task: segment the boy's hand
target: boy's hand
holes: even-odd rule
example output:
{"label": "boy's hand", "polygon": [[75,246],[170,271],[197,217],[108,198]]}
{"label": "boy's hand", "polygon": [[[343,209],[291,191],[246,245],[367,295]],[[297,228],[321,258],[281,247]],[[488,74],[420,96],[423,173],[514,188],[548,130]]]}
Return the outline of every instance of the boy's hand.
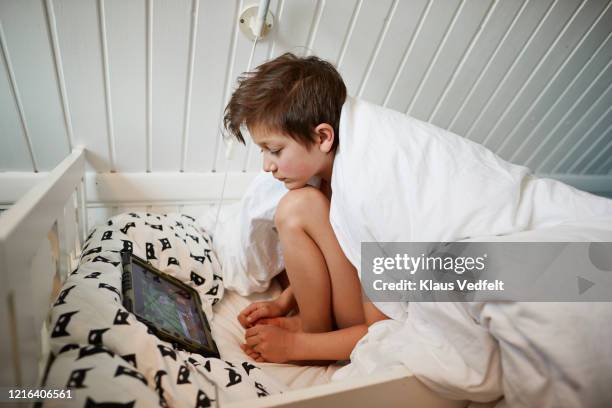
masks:
{"label": "boy's hand", "polygon": [[276,301],[264,301],[253,303],[240,312],[237,318],[242,326],[247,329],[254,326],[259,319],[284,316],[287,311]]}
{"label": "boy's hand", "polygon": [[258,362],[265,362],[284,363],[291,360],[293,357],[295,334],[289,331],[274,325],[258,325],[248,329],[245,335],[246,343],[240,347]]}

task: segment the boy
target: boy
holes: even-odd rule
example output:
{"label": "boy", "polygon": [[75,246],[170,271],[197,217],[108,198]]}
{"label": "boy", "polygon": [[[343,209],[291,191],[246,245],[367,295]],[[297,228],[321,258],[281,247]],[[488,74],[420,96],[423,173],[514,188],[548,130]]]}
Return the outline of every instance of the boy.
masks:
{"label": "boy", "polygon": [[[246,329],[244,352],[257,361],[281,362],[305,360],[347,360],[358,340],[366,334],[368,326],[387,317],[362,297],[360,283],[356,270],[343,253],[329,221],[332,169],[338,141],[340,114],[346,98],[346,88],[341,77],[332,65],[315,57],[300,58],[288,53],[260,66],[254,71],[240,78],[239,84],[225,110],[224,125],[240,142],[246,143],[240,129],[243,124],[247,126],[254,143],[261,147],[265,171],[270,172],[290,190],[279,203],[275,216],[275,225],[278,231],[289,284],[275,301],[254,303],[241,312],[238,319]],[[321,179],[319,190],[306,184],[313,176]],[[295,307],[300,311],[297,316],[287,316]]]}

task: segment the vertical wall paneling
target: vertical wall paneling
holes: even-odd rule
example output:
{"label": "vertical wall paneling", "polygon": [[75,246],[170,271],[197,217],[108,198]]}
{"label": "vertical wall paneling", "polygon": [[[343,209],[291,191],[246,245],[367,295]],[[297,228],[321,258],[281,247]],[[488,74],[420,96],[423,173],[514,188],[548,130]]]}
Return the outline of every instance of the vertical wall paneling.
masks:
{"label": "vertical wall paneling", "polygon": [[[544,52],[551,49],[551,45],[554,40],[559,38],[559,32],[567,27],[567,23],[578,5],[570,2],[554,0],[550,5],[522,46],[520,51],[502,77],[492,93],[487,99],[486,103],[467,130],[465,136],[483,144],[488,138],[493,127],[503,113],[503,111],[515,94],[517,89],[528,79],[529,74],[533,73]],[[551,21],[559,21],[556,25],[546,24]]]}
{"label": "vertical wall paneling", "polygon": [[471,98],[476,89],[475,85],[481,83],[483,77],[487,74],[492,63],[501,51],[504,44],[525,10],[529,0],[523,0],[523,3],[505,1],[499,2],[493,11],[489,24],[485,25],[481,34],[477,39],[469,58],[461,68],[455,81],[450,84],[447,92],[441,99],[437,112],[432,116],[431,121],[444,128],[451,129]]}
{"label": "vertical wall paneling", "polygon": [[237,20],[238,1],[226,2],[227,7],[217,7],[217,0],[200,0],[195,41],[191,104],[191,112],[189,117],[188,138],[184,171],[212,171],[216,149],[221,142],[220,123],[220,113],[223,109],[224,87],[228,80],[228,68],[233,52],[232,42]]}
{"label": "vertical wall paneling", "polygon": [[462,56],[444,87],[440,96],[436,98],[436,102],[433,108],[427,117],[426,121],[431,122],[433,117],[435,117],[440,110],[441,105],[446,99],[450,90],[452,89],[458,76],[463,70],[473,53],[476,45],[481,38],[483,31],[488,28],[492,17],[499,7],[500,2],[493,0],[490,4],[485,15],[482,20],[478,25],[478,27],[469,43],[467,49],[463,52]]}
{"label": "vertical wall paneling", "polygon": [[[240,1],[236,9],[236,13],[232,21],[233,28],[229,62],[226,75],[220,109],[220,113],[217,121],[216,126],[221,136],[225,135],[223,128],[223,121],[224,109],[236,84],[237,76],[248,69],[247,65],[249,56],[252,49],[252,44],[246,40],[239,30],[237,22],[240,14],[247,7],[256,3],[252,2]],[[236,171],[240,170],[245,159],[246,151],[245,146],[233,140],[217,137],[215,141],[216,148],[213,164],[213,171],[220,171],[226,173],[229,171]],[[257,65],[256,60],[263,61],[262,52],[262,48],[263,40],[255,50],[253,57],[253,65]],[[226,152],[230,145],[233,146],[231,157],[226,157]],[[278,3],[276,1],[274,7],[270,3],[270,9],[275,10]],[[269,50],[271,45],[269,36],[266,42]]]}
{"label": "vertical wall paneling", "polygon": [[594,173],[595,174],[605,174],[609,171],[612,172],[612,151],[609,156],[608,154],[607,160],[604,160],[602,164],[598,167],[596,169]]}
{"label": "vertical wall paneling", "polygon": [[[224,135],[222,124],[225,105],[229,97],[232,81],[231,74],[234,68],[239,31],[238,24],[232,24],[230,47],[227,58],[225,70],[226,72],[223,83],[223,90],[221,95],[220,106],[218,116],[215,120],[215,131],[217,134],[214,140],[215,145],[212,166],[212,171],[215,172],[219,170],[227,172],[228,166],[227,159],[223,163],[223,167],[219,166],[218,160],[221,155],[221,151],[227,148],[229,140],[218,135]],[[235,12],[232,21],[237,21],[243,5],[243,0],[236,0]]]}
{"label": "vertical wall paneling", "polygon": [[378,41],[382,36],[387,19],[391,18],[392,4],[391,0],[381,1],[376,2],[364,1],[360,2],[360,7],[354,20],[354,24],[350,33],[343,52],[338,61],[338,69],[342,75],[350,95],[356,95],[366,72],[369,60],[372,58],[376,50]]}
{"label": "vertical wall paneling", "polygon": [[[273,31],[256,45],[252,68],[287,51],[324,58],[336,65],[346,81],[349,94],[406,113],[482,143],[507,160],[530,167],[535,172],[577,174],[608,174],[611,170],[612,78],[612,0],[272,0],[269,7],[275,18]],[[240,76],[246,69],[253,43],[238,30],[239,13],[247,7],[258,4],[259,0],[1,0],[0,13],[0,170],[48,171],[76,145],[88,150],[88,172],[251,172],[260,170],[263,158],[248,136],[246,146],[235,144],[232,157],[227,161],[222,125],[223,110]]]}
{"label": "vertical wall paneling", "polygon": [[313,54],[331,62],[336,63],[340,54],[343,42],[347,33],[357,7],[357,0],[327,0],[322,6],[321,17],[318,24],[317,30],[313,33],[312,44]]}
{"label": "vertical wall paneling", "polygon": [[[589,145],[574,163],[565,166],[568,168],[567,173],[572,172],[580,174],[585,174],[590,167],[595,168],[600,159],[605,156],[605,155],[612,144],[612,134],[611,136],[612,125],[609,124],[606,129],[601,132],[599,136],[597,136],[597,131],[592,132],[597,138],[595,142]],[[566,155],[565,163],[572,163],[571,159],[567,160],[570,155]],[[577,149],[573,153],[577,155],[581,151]],[[608,110],[605,115],[609,114],[611,110]],[[581,143],[575,146],[579,146],[585,143]],[[602,122],[602,120],[597,122]]]}
{"label": "vertical wall paneling", "polygon": [[337,67],[341,67],[340,66],[344,57],[348,44],[350,40],[358,18],[364,0],[358,0],[352,12],[349,22],[347,30],[343,37],[343,40],[340,47],[339,53],[337,57],[334,62]]}
{"label": "vertical wall paneling", "polygon": [[385,96],[382,103],[383,107],[387,107],[400,78],[411,55],[418,37],[426,20],[430,13],[432,8],[433,0],[427,0],[427,4],[422,13],[419,17],[417,25],[414,31],[410,37],[410,41],[404,52],[399,65],[388,88],[386,90]]}
{"label": "vertical wall paneling", "polygon": [[108,54],[105,11],[104,0],[98,0],[98,11],[100,34],[103,69],[103,74],[105,97],[107,129],[107,134],[109,154],[109,163],[111,171],[116,171],[115,158],[115,152],[114,129],[112,109],[112,97],[110,87],[110,80]]}
{"label": "vertical wall paneling", "polygon": [[2,22],[0,22],[0,44],[2,47],[0,54],[2,58],[2,66],[0,72],[0,105],[2,109],[0,113],[0,132],[2,144],[2,148],[0,148],[0,171],[35,171],[35,167],[28,144],[19,111],[9,72],[9,64],[7,56],[5,52],[3,36]]}
{"label": "vertical wall paneling", "polygon": [[390,20],[387,31],[379,48],[376,57],[372,60],[370,71],[362,86],[361,97],[377,104],[384,104],[386,95],[391,88],[393,81],[400,69],[403,57],[406,53],[429,0],[405,1],[399,0]]}
{"label": "vertical wall paneling", "polygon": [[58,92],[59,92],[61,100],[64,123],[68,144],[69,152],[71,152],[74,147],[74,141],[72,123],[67,94],[65,81],[65,77],[62,63],[58,37],[56,19],[53,7],[52,0],[44,0],[45,15],[47,20],[47,27],[53,53],[54,67],[54,72],[57,83]]}
{"label": "vertical wall paneling", "polygon": [[578,43],[584,39],[593,23],[602,10],[603,4],[597,4],[582,2],[573,12],[559,33],[553,32],[552,37],[553,41],[550,45],[544,44],[542,50],[545,54],[540,57],[532,57],[533,61],[539,58],[537,65],[529,71],[526,79],[515,82],[521,86],[504,108],[500,117],[484,139],[484,143],[495,151],[500,152],[508,141],[508,131],[519,122],[527,109],[545,89],[546,85],[555,79],[567,60],[571,57]]}
{"label": "vertical wall paneling", "polygon": [[529,151],[534,142],[533,135],[538,128],[572,87],[592,60],[602,49],[612,33],[609,29],[612,25],[612,3],[608,3],[605,9],[591,25],[563,63],[519,120],[512,125],[512,129],[506,138],[505,145],[500,146],[498,153],[503,157],[509,157],[510,161],[521,160],[525,159],[524,151]]}
{"label": "vertical wall paneling", "polygon": [[410,114],[415,102],[419,97],[423,87],[428,81],[431,70],[436,64],[442,50],[446,44],[450,33],[454,28],[458,18],[465,4],[465,0],[460,0],[452,15],[451,19],[445,29],[442,37],[435,48],[435,52],[431,58],[422,76],[422,78],[419,82],[410,100],[406,109],[406,114]]}
{"label": "vertical wall paneling", "polygon": [[315,13],[313,17],[313,21],[311,26],[309,30],[308,38],[306,44],[305,55],[313,55],[313,43],[319,27],[323,13],[325,2],[325,0],[317,0],[315,8]]}
{"label": "vertical wall paneling", "polygon": [[33,152],[31,140],[27,125],[24,111],[11,62],[11,58],[7,46],[4,33],[1,24],[0,27],[0,45],[2,49],[3,58],[8,76],[9,82],[10,92],[13,97],[13,100],[18,112],[18,118],[21,129],[21,133],[23,137],[30,161],[34,171],[38,171],[37,162]]}
{"label": "vertical wall paneling", "polygon": [[435,106],[442,95],[453,74],[458,68],[476,36],[484,18],[493,6],[492,2],[464,0],[460,3],[428,68],[407,109],[407,113],[422,120],[426,120],[431,117]]}
{"label": "vertical wall paneling", "polygon": [[443,38],[447,28],[451,22],[456,11],[460,4],[460,0],[432,0],[429,8],[424,14],[413,40],[404,65],[386,101],[386,106],[402,112],[406,112],[410,102],[414,97],[415,93],[425,74]]}
{"label": "vertical wall paneling", "polygon": [[81,145],[87,147],[88,171],[106,172],[110,170],[110,158],[106,112],[103,66],[97,0],[56,0],[51,4],[56,19],[59,45],[66,84],[67,98],[69,102],[74,140],[75,145]]}
{"label": "vertical wall paneling", "polygon": [[557,128],[561,126],[567,116],[571,113],[572,107],[579,103],[589,86],[594,85],[593,78],[603,73],[612,56],[612,33],[608,33],[607,38],[601,42],[596,50],[578,67],[573,66],[570,70],[571,82],[563,90],[560,96],[555,95],[553,103],[546,105],[542,110],[543,114],[533,116],[535,120],[531,130],[524,132],[523,141],[512,157],[513,161],[529,164],[543,160],[547,153],[546,150],[553,147],[555,140],[551,139]]}
{"label": "vertical wall paneling", "polygon": [[[609,88],[598,100],[597,106],[593,106],[593,113],[589,112],[586,115],[592,115],[592,118],[586,122],[591,125],[584,131],[580,132],[579,137],[567,150],[560,160],[557,161],[552,169],[552,173],[575,170],[575,166],[581,165],[582,154],[587,154],[592,148],[602,149],[608,141],[604,139],[608,132],[607,130],[612,122],[612,93]],[[584,143],[584,149],[580,148]],[[573,165],[568,165],[568,163],[573,163]]]}
{"label": "vertical wall paneling", "polygon": [[[549,168],[553,166],[560,157],[559,157],[566,149],[584,129],[577,128],[584,116],[596,106],[596,102],[609,90],[612,83],[612,61],[608,57],[606,66],[602,69],[594,79],[590,79],[581,93],[571,94],[567,98],[570,105],[561,117],[541,140],[543,140],[526,162],[528,166],[532,165],[537,170]],[[611,53],[612,51],[608,49],[606,53]]]}
{"label": "vertical wall paneling", "polygon": [[28,2],[8,0],[0,2],[0,16],[8,16],[2,19],[4,44],[5,50],[10,56],[10,65],[20,108],[20,112],[28,140],[31,144],[33,157],[38,171],[49,171],[59,163],[69,152],[68,141],[64,124],[61,103],[54,73],[53,53],[49,39],[43,1]]}
{"label": "vertical wall paneling", "polygon": [[114,167],[117,172],[145,172],[147,168],[146,122],[147,118],[146,107],[147,58],[146,51],[147,34],[146,29],[146,0],[135,0],[127,2],[120,0],[104,0],[107,52],[109,87],[109,93],[112,97],[112,104],[109,117],[113,117],[111,130],[114,142]]}
{"label": "vertical wall paneling", "polygon": [[188,69],[190,28],[192,4],[192,0],[153,0],[152,74],[152,165],[152,171],[172,172],[180,170],[181,154],[181,145],[180,141],[183,129],[185,102],[185,87]]}
{"label": "vertical wall paneling", "polygon": [[378,58],[383,43],[386,38],[398,6],[398,0],[393,0],[386,18],[385,19],[383,27],[379,35],[375,45],[373,55],[369,59],[367,64],[365,68],[365,71],[361,80],[358,88],[353,94],[358,98],[362,98],[365,85],[369,79],[371,74],[374,63]]}
{"label": "vertical wall paneling", "polygon": [[[286,52],[292,52],[299,55],[306,55],[309,34],[316,12],[317,0],[281,0],[282,6],[275,29],[276,33],[274,37],[270,58],[276,57]],[[272,8],[272,1],[270,6]]]}
{"label": "vertical wall paneling", "polygon": [[191,109],[193,82],[193,73],[195,58],[195,54],[198,24],[199,4],[199,0],[192,0],[193,2],[190,27],[189,48],[188,70],[185,94],[185,107],[183,123],[183,128],[181,148],[181,155],[180,170],[184,172],[189,139],[189,130]]}
{"label": "vertical wall paneling", "polygon": [[508,73],[512,64],[516,61],[521,51],[535,31],[535,28],[552,5],[551,0],[526,0],[508,28],[493,54],[488,60],[481,73],[449,125],[449,129],[460,135],[465,136],[470,128],[484,108],[503,79]]}
{"label": "vertical wall paneling", "polygon": [[598,155],[591,161],[587,163],[580,173],[584,175],[589,174],[602,174],[603,167],[606,163],[606,161],[612,157],[612,137],[611,130],[609,127],[606,131],[606,136],[604,136],[608,142],[607,146],[603,149],[601,149]]}
{"label": "vertical wall paneling", "polygon": [[154,0],[146,0],[146,85],[146,124],[145,128],[146,132],[146,168],[149,173],[152,169],[152,162],[153,158],[152,147],[153,119],[153,46],[153,14]]}

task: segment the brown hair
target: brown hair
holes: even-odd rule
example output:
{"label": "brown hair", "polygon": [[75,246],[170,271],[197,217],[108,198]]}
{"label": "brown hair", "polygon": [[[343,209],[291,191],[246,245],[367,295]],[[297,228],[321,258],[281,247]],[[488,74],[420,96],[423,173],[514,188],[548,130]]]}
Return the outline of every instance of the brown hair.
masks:
{"label": "brown hair", "polygon": [[313,130],[321,123],[326,123],[333,127],[335,136],[333,146],[334,150],[338,144],[340,113],[346,98],[346,88],[341,76],[332,64],[313,56],[307,57],[298,57],[291,53],[286,53],[259,66],[253,71],[243,73],[238,80],[238,85],[224,111],[224,127],[241,142],[245,143],[240,127],[244,124],[249,128],[263,126],[265,129],[279,131],[288,135],[306,147],[310,147],[313,142]]}

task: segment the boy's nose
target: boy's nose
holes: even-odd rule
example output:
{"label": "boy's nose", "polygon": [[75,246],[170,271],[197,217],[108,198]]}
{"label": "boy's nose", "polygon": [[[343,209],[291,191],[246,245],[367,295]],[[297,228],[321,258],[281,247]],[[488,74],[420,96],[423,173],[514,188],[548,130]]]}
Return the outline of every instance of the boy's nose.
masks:
{"label": "boy's nose", "polygon": [[276,165],[268,159],[264,158],[263,165],[263,170],[267,172],[272,172],[276,171]]}

